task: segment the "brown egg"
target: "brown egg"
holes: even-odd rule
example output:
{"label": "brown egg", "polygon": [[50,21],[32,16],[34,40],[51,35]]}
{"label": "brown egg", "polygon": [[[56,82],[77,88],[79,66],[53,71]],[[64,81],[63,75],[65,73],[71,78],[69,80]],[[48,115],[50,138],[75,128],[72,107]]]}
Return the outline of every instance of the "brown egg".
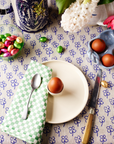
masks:
{"label": "brown egg", "polygon": [[102,53],[104,50],[105,52],[106,46],[105,42],[101,39],[96,39],[92,42],[91,47],[94,51],[98,53]]}
{"label": "brown egg", "polygon": [[63,88],[63,84],[60,78],[56,77],[54,77],[49,81],[48,86],[48,88],[51,93],[57,93],[61,92]]}
{"label": "brown egg", "polygon": [[104,66],[109,67],[114,65],[114,56],[111,54],[106,54],[101,58],[103,59],[101,59]]}

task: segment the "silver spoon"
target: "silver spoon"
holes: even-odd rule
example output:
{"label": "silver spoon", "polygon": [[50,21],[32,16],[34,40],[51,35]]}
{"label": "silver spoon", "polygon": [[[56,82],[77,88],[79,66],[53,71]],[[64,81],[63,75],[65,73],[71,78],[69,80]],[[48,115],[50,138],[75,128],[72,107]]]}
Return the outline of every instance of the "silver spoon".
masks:
{"label": "silver spoon", "polygon": [[26,105],[22,115],[22,119],[25,120],[27,117],[28,112],[28,108],[31,96],[34,90],[38,88],[40,86],[41,82],[41,76],[39,74],[35,74],[32,79],[31,82],[31,86],[32,88],[31,93],[27,102],[27,105]]}

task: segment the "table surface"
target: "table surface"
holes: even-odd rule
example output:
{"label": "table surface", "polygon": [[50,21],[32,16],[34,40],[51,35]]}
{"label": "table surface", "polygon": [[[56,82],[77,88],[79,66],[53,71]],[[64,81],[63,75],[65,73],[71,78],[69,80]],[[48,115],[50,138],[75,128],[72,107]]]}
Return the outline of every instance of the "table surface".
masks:
{"label": "table surface", "polygon": [[[59,60],[66,61],[74,65],[82,71],[87,80],[89,89],[89,99],[90,99],[93,87],[94,87],[95,79],[99,66],[91,61],[88,57],[87,52],[88,48],[87,45],[88,41],[98,35],[107,28],[100,26],[88,26],[75,33],[66,32],[61,28],[60,23],[61,17],[58,13],[54,2],[50,1],[52,8],[49,14],[50,20],[46,27],[42,30],[36,33],[28,33],[24,32],[25,44],[23,49],[16,59],[10,61],[0,60],[0,125],[3,121],[18,88],[18,84],[15,88],[11,86],[11,80],[17,80],[18,83],[20,83],[29,64],[31,60],[33,60],[40,63],[51,60]],[[113,92],[114,88],[114,69],[110,70],[102,69],[103,71],[102,79],[107,81],[111,86],[108,88],[101,87],[99,94],[99,97],[97,101],[96,111],[90,139],[90,144],[109,144],[114,143],[114,96]],[[89,113],[88,102],[83,110],[78,116],[71,120],[65,123],[59,124],[52,124],[46,123],[44,129],[42,139],[42,144],[80,144],[83,136]],[[20,140],[0,131],[0,144],[28,144],[24,141]],[[15,24],[15,17],[13,12],[4,16],[0,15],[0,24]],[[39,37],[46,36],[49,40],[48,42],[44,43],[39,42]],[[60,55],[56,50],[59,45],[63,46],[65,50]],[[4,7],[7,3],[6,1],[0,2]],[[3,88],[1,84],[4,82],[7,85]]]}

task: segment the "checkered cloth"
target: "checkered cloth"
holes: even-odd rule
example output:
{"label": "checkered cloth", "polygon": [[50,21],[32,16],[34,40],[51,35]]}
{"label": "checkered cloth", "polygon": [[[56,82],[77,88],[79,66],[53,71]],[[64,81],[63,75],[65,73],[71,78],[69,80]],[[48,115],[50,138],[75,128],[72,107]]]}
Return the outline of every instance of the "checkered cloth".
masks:
{"label": "checkered cloth", "polygon": [[[39,144],[40,143],[46,118],[46,111],[48,94],[47,89],[47,84],[50,79],[52,74],[52,70],[48,67],[39,63],[37,63],[33,61],[31,61],[25,74],[24,77],[21,82],[15,96],[7,114],[6,115],[4,120],[1,126],[2,131],[3,131],[13,136],[23,140],[29,143]],[[29,97],[31,90],[31,80],[34,75],[34,74],[39,73],[42,79],[40,87],[33,92],[30,100],[29,107],[29,114],[27,119],[25,120],[22,119],[22,114],[25,106]]]}

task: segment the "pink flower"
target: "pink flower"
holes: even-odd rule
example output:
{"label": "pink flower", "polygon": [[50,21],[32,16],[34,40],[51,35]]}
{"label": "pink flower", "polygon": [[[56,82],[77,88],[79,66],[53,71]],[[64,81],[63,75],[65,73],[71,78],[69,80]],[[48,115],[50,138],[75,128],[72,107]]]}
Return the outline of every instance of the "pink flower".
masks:
{"label": "pink flower", "polygon": [[114,29],[114,15],[112,16],[110,16],[106,19],[105,20],[103,23],[105,25],[107,25],[107,28],[110,28],[110,26],[113,31]]}

